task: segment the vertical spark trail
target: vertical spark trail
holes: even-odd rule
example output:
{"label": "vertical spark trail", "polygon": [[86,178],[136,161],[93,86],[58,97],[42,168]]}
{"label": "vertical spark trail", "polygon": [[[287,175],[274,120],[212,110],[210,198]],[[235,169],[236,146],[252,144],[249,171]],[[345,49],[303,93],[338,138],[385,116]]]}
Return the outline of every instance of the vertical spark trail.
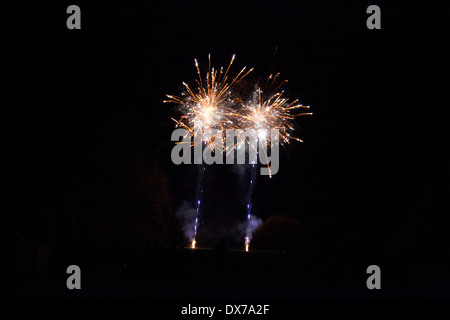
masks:
{"label": "vertical spark trail", "polygon": [[245,245],[245,251],[248,252],[253,230],[252,229],[251,223],[252,213],[252,196],[254,188],[254,186],[256,183],[256,168],[257,166],[254,161],[250,169],[250,181],[248,198],[247,203],[247,224],[246,228]]}
{"label": "vertical spark trail", "polygon": [[[251,239],[252,235],[251,225],[252,211],[252,197],[256,178],[257,156],[257,152],[255,152],[255,157],[252,159],[248,159],[251,161],[250,174],[250,181],[248,197],[247,204],[247,221],[245,241],[245,251],[248,252]],[[253,103],[256,104],[258,97],[255,90],[252,97]],[[249,149],[253,146],[249,145]],[[255,87],[256,90],[256,84]]]}
{"label": "vertical spark trail", "polygon": [[200,166],[197,190],[197,194],[196,199],[197,200],[196,205],[196,213],[194,227],[193,233],[193,237],[191,241],[191,248],[195,250],[196,244],[196,239],[198,224],[199,215],[201,202],[203,191],[203,180],[205,173],[206,169],[204,165]]}

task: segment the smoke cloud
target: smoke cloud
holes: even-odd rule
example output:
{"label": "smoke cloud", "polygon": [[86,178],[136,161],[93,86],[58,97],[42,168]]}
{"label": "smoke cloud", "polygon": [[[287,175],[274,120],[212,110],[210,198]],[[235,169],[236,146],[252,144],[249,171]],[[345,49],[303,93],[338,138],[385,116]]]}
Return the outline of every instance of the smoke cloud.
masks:
{"label": "smoke cloud", "polygon": [[255,216],[251,216],[249,220],[246,223],[246,227],[245,231],[249,241],[252,240],[252,236],[255,230],[263,223],[261,219]]}
{"label": "smoke cloud", "polygon": [[252,215],[249,220],[247,220],[244,222],[238,224],[236,229],[238,230],[239,237],[238,238],[236,237],[237,242],[241,242],[244,237],[248,237],[248,240],[251,241],[253,236],[253,234],[257,228],[263,224],[263,223],[262,219],[257,217],[257,216]]}
{"label": "smoke cloud", "polygon": [[192,240],[194,237],[194,230],[196,215],[196,209],[187,202],[183,200],[183,203],[177,208],[176,213],[176,217],[181,224],[182,226],[182,230],[187,239]]}

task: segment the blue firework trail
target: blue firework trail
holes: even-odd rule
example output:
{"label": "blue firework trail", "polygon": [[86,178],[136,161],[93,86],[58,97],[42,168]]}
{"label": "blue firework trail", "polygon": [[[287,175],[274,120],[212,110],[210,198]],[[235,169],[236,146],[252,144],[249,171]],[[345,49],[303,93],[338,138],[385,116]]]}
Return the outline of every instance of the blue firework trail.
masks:
{"label": "blue firework trail", "polygon": [[252,233],[252,229],[251,225],[252,217],[252,198],[254,187],[256,183],[256,168],[257,166],[254,162],[251,166],[250,171],[250,181],[248,197],[247,204],[247,222],[245,240],[245,251],[249,252],[250,239],[251,241]]}
{"label": "blue firework trail", "polygon": [[196,238],[198,226],[199,216],[202,197],[203,191],[203,182],[206,169],[204,164],[203,166],[200,166],[198,182],[197,188],[196,205],[196,213],[194,227],[193,233],[193,237],[191,241],[191,248],[195,249],[196,243]]}

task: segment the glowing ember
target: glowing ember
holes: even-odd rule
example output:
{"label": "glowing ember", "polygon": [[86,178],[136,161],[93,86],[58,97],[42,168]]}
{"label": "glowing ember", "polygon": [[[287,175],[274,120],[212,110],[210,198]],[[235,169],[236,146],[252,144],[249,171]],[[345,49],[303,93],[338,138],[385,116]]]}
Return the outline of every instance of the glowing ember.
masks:
{"label": "glowing ember", "polygon": [[191,248],[194,249],[195,249],[196,242],[195,239],[193,239],[191,244]]}
{"label": "glowing ember", "polygon": [[245,237],[245,251],[248,252],[249,250],[249,246],[250,242],[249,237]]}

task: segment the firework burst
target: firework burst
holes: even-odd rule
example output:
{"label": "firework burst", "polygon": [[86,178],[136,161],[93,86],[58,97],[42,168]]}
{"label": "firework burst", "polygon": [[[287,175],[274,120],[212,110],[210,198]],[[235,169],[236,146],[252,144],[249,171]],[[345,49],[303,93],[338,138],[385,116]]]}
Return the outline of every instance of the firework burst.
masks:
{"label": "firework burst", "polygon": [[[262,89],[259,86],[254,93],[254,98],[243,105],[239,114],[239,120],[243,129],[252,129],[256,130],[260,139],[265,139],[268,131],[274,129],[278,129],[281,143],[289,143],[290,139],[296,140],[302,142],[299,138],[291,136],[291,132],[295,130],[292,123],[297,116],[310,115],[313,113],[301,112],[298,111],[309,108],[309,106],[305,106],[301,104],[296,100],[290,102],[288,98],[283,97],[284,90],[279,90],[285,80],[277,87],[278,91],[274,94],[270,95],[265,99]],[[267,82],[270,83],[269,90],[280,74],[274,76],[270,75]]]}
{"label": "firework burst", "polygon": [[[196,86],[193,90],[187,83],[183,82],[184,90],[181,96],[167,95],[168,99],[163,101],[179,104],[182,116],[178,119],[172,118],[175,122],[177,127],[181,127],[187,129],[190,135],[207,132],[210,129],[217,129],[223,133],[229,128],[233,128],[237,115],[233,107],[234,103],[232,88],[251,72],[253,68],[249,70],[244,66],[236,76],[230,76],[230,69],[236,56],[234,54],[226,70],[222,67],[218,70],[211,66],[211,56],[208,54],[208,69],[204,76],[202,76],[197,60],[195,58],[195,65],[198,76],[196,80]],[[215,145],[210,140],[207,144]]]}

